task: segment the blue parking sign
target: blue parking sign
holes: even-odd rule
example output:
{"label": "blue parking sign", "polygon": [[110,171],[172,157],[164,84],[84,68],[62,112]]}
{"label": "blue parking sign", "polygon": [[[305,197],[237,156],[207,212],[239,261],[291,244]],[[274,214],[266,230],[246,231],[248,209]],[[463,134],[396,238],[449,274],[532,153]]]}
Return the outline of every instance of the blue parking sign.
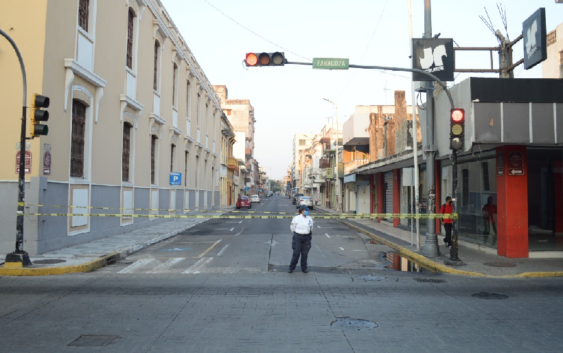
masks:
{"label": "blue parking sign", "polygon": [[170,185],[173,186],[175,185],[180,186],[182,185],[182,173],[178,173],[174,172],[172,173],[170,173]]}

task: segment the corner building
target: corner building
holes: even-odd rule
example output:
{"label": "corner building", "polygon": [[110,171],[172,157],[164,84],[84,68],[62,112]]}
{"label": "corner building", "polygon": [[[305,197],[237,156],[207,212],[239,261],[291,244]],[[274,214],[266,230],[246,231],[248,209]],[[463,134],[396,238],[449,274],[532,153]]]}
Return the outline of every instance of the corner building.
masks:
{"label": "corner building", "polygon": [[[0,24],[18,45],[26,65],[28,89],[27,106],[31,106],[34,92],[50,97],[49,135],[29,140],[29,169],[26,173],[26,213],[72,213],[78,216],[29,216],[25,218],[24,249],[31,254],[38,254],[126,232],[168,220],[159,218],[115,217],[91,217],[84,214],[172,215],[219,207],[220,199],[221,149],[221,119],[222,113],[219,100],[210,83],[165,9],[158,0],[126,0],[114,1],[92,0],[40,0],[31,2],[8,0],[0,2]],[[0,114],[4,125],[0,156],[3,162],[13,167],[0,170],[1,223],[5,231],[0,234],[0,254],[14,251],[16,225],[17,175],[14,169],[16,157],[15,143],[19,141],[21,108],[21,74],[16,56],[6,39],[0,40],[0,75],[3,79],[0,88]],[[171,172],[181,173],[181,185],[170,185]]]}

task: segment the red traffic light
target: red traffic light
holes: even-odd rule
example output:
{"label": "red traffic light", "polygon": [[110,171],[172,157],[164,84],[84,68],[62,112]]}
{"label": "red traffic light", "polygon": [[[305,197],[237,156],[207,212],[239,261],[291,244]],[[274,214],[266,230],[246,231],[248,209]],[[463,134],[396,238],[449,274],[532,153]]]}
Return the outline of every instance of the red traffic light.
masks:
{"label": "red traffic light", "polygon": [[246,55],[246,59],[245,61],[247,66],[256,66],[258,62],[258,58],[256,54],[254,53],[247,53]]}
{"label": "red traffic light", "polygon": [[462,123],[464,120],[464,111],[463,109],[455,108],[456,109],[452,109],[451,112],[450,116],[453,123]]}

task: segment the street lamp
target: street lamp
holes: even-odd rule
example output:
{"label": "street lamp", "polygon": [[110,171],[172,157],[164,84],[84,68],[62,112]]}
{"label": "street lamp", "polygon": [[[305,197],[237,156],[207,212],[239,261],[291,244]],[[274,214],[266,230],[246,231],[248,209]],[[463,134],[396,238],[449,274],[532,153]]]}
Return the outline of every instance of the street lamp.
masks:
{"label": "street lamp", "polygon": [[340,197],[341,193],[340,189],[339,170],[339,150],[338,145],[339,141],[338,124],[338,104],[326,98],[322,98],[326,101],[334,105],[335,109],[336,131],[336,172],[336,203],[337,203],[336,207],[336,211],[339,212],[341,211],[340,202]]}

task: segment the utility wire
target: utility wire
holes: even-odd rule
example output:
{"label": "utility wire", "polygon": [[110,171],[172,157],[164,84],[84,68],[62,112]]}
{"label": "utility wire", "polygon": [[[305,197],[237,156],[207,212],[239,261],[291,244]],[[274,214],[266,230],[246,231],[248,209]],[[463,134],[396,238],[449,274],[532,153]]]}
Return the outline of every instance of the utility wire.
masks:
{"label": "utility wire", "polygon": [[262,39],[277,47],[282,49],[286,52],[288,52],[308,61],[311,61],[311,59],[300,55],[275,43],[264,37],[258,34],[247,27],[243,25],[225,13],[208,1],[204,0],[205,4],[206,3],[224,16],[236,24],[243,28],[249,32]]}

